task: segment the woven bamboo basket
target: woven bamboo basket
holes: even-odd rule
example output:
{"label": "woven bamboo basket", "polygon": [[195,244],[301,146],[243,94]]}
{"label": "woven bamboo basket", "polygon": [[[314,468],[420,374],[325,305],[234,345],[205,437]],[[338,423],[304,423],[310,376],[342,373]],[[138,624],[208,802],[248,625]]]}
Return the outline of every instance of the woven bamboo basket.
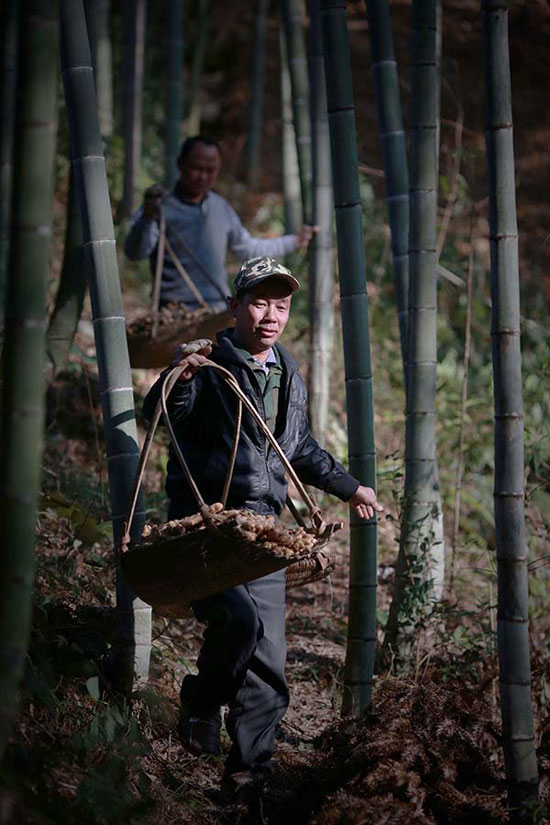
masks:
{"label": "woven bamboo basket", "polygon": [[287,572],[287,588],[328,576],[334,566],[333,560],[320,549],[327,543],[319,540],[302,528],[291,530],[276,524],[273,517],[257,516],[245,510],[230,510],[213,514],[205,520],[199,515],[165,524],[156,535],[146,535],[141,543],[128,552],[122,554],[121,561],[123,573],[135,592],[160,615],[173,618],[183,618],[194,601],[285,568]]}
{"label": "woven bamboo basket", "polygon": [[[179,246],[185,255],[191,259],[206,279],[219,294],[219,299],[225,303],[227,297],[219,285],[181,237],[172,234],[170,239],[164,211],[160,203],[158,209],[159,234],[151,306],[149,313],[140,316],[127,326],[127,335],[130,361],[132,368],[158,368],[166,366],[171,361],[176,345],[196,339],[213,338],[216,333],[233,323],[233,317],[228,309],[218,311],[212,308],[204,298],[175,252],[172,244]],[[165,252],[193,296],[198,309],[192,311],[183,304],[170,304],[160,307],[160,294]]]}
{"label": "woven bamboo basket", "polygon": [[130,361],[132,368],[160,368],[169,363],[178,344],[200,338],[214,338],[217,332],[233,324],[233,315],[228,311],[214,312],[208,308],[202,308],[189,313],[177,306],[172,307],[169,305],[160,310],[158,314],[159,321],[155,336],[153,338],[153,315],[149,313],[136,319],[127,326],[127,335]]}
{"label": "woven bamboo basket", "polygon": [[[178,366],[166,374],[158,404],[141,454],[132,501],[119,553],[121,568],[126,578],[139,597],[153,606],[160,615],[175,618],[186,616],[193,601],[286,568],[287,588],[326,578],[334,568],[334,560],[326,546],[341,523],[325,523],[315,502],[302,485],[278,444],[253,405],[240,389],[232,373],[207,359],[205,364],[219,372],[237,396],[239,403],[233,449],[222,495],[222,501],[211,505],[205,503],[182,455],[169,419],[166,398],[183,370]],[[290,529],[277,522],[274,516],[262,516],[246,510],[225,510],[238,444],[243,405],[251,412],[265,432],[309,509],[312,524],[308,527],[293,505],[287,501],[299,524],[296,529]],[[198,512],[194,515],[162,525],[146,525],[140,543],[131,546],[129,535],[143,473],[153,436],[162,413],[167,426],[174,449],[197,501]],[[189,343],[184,351],[197,353],[209,346],[211,342],[203,340]]]}

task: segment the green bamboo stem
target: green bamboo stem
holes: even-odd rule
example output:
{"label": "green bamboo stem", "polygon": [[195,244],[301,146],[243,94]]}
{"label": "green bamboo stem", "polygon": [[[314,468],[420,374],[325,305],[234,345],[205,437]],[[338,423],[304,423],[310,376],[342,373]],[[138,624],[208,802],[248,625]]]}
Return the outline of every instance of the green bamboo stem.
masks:
{"label": "green bamboo stem", "polygon": [[165,177],[168,188],[172,188],[178,177],[178,172],[176,160],[182,137],[183,105],[183,95],[184,91],[183,72],[184,45],[183,34],[183,0],[170,0],[168,11],[167,43],[168,47],[168,84],[165,151]]}
{"label": "green bamboo stem", "polygon": [[0,323],[3,319],[7,284],[7,267],[9,251],[10,223],[13,161],[13,144],[17,80],[17,54],[18,0],[4,0],[0,15],[0,170]]}
{"label": "green bamboo stem", "polygon": [[309,287],[310,307],[310,320],[309,412],[311,429],[316,439],[324,443],[328,426],[330,399],[330,377],[332,358],[334,322],[334,287],[332,221],[333,204],[329,133],[323,55],[318,0],[312,0],[310,7],[311,22],[309,44],[309,54],[311,105],[313,224],[321,228],[312,243],[312,251],[309,257],[310,269]]}
{"label": "green bamboo stem", "polygon": [[258,0],[258,4],[255,19],[253,45],[253,55],[251,79],[250,130],[248,145],[248,180],[250,188],[255,190],[259,187],[260,170],[263,106],[265,67],[265,47],[267,20],[269,5],[269,0]]}
{"label": "green bamboo stem", "polygon": [[[332,171],[337,233],[340,289],[345,364],[348,425],[349,471],[364,484],[374,488],[376,483],[376,455],[374,437],[373,386],[371,369],[365,258],[358,171],[355,116],[345,0],[321,0],[320,7],[332,164]],[[377,518],[365,522],[351,515],[351,538],[349,616],[344,685],[343,712],[359,715],[371,700],[376,649]]]}
{"label": "green bamboo stem", "polygon": [[[495,465],[494,496],[498,589],[497,633],[504,755],[510,805],[533,803],[537,797],[538,776],[531,705],[528,615],[528,555],[524,511],[524,428],[521,367],[519,278],[510,70],[508,36],[508,4],[502,0],[482,0],[482,20],[485,52],[486,136],[489,182],[489,210],[491,257],[492,341],[495,433],[494,437]],[[526,810],[524,821],[533,819]]]}
{"label": "green bamboo stem", "polygon": [[57,94],[57,2],[53,0],[23,0],[20,5],[18,49],[18,92],[14,146],[12,215],[2,372],[2,416],[0,446],[0,516],[2,527],[2,551],[0,558],[0,757],[4,754],[17,704],[19,683],[23,672],[31,620],[31,601],[34,572],[36,506],[40,480],[44,408],[44,375],[46,299],[46,280],[49,262],[55,167]]}
{"label": "green bamboo stem", "polygon": [[[99,126],[93,77],[82,0],[61,0],[61,60],[69,127],[71,153],[81,217],[97,353],[115,547],[119,544],[139,457],[133,393],[119,280],[111,209]],[[151,609],[135,597],[117,569],[116,591],[117,595],[116,621],[111,674],[115,687],[127,694],[136,680],[138,685],[147,679],[150,653]],[[133,522],[132,541],[139,541],[144,520],[144,511],[140,503],[138,519]]]}
{"label": "green bamboo stem", "polygon": [[112,52],[109,21],[111,0],[85,0],[85,10],[94,74],[98,107],[100,130],[103,137],[108,138],[112,137],[114,129],[113,93]]}
{"label": "green bamboo stem", "polygon": [[312,174],[308,71],[305,39],[302,24],[301,4],[300,0],[280,0],[281,20],[286,44],[292,95],[292,105],[300,181],[303,217],[304,222],[310,224],[312,207],[311,200],[311,186]]}
{"label": "green bamboo stem", "polygon": [[[384,643],[386,649],[390,647],[398,662],[406,663],[411,653],[411,645],[416,623],[428,608],[430,601],[441,596],[443,585],[443,544],[439,536],[441,508],[436,450],[437,280],[436,228],[437,214],[437,146],[438,76],[436,54],[437,32],[436,0],[413,0],[412,13],[410,156],[409,301],[407,375],[407,392],[404,499],[400,543],[392,601],[389,613]],[[404,608],[406,594],[412,606]]]}
{"label": "green bamboo stem", "polygon": [[409,240],[409,180],[406,142],[403,121],[397,62],[395,58],[388,0],[367,0],[367,11],[371,48],[371,63],[377,107],[377,112],[386,189],[386,201],[391,234],[392,262],[399,323],[401,349],[404,368],[406,374],[409,264],[408,244]]}
{"label": "green bamboo stem", "polygon": [[123,14],[125,36],[124,53],[124,84],[125,88],[123,102],[123,127],[124,147],[123,192],[121,206],[121,217],[128,217],[134,211],[136,180],[141,160],[142,138],[142,108],[146,6],[146,0],[125,0]]}
{"label": "green bamboo stem", "polygon": [[67,220],[63,264],[54,308],[49,323],[46,338],[47,354],[55,375],[65,368],[81,314],[86,291],[86,278],[82,231],[73,171],[71,167],[67,208]]}
{"label": "green bamboo stem", "polygon": [[194,136],[200,132],[201,120],[201,106],[200,89],[203,72],[206,47],[206,39],[208,26],[209,10],[210,0],[199,0],[198,10],[197,31],[193,52],[190,87],[190,97],[189,112],[187,124],[187,135]]}
{"label": "green bamboo stem", "polygon": [[285,40],[281,29],[279,35],[280,71],[281,100],[282,140],[282,174],[285,220],[285,231],[289,234],[297,234],[302,223],[302,205],[295,132],[292,111],[291,89]]}

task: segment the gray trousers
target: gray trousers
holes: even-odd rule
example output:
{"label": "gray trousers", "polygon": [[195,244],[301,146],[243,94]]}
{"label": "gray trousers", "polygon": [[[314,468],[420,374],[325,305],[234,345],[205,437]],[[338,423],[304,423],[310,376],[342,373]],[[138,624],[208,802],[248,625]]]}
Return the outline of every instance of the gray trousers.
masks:
{"label": "gray trousers", "polygon": [[182,702],[196,715],[215,715],[223,704],[230,708],[226,724],[232,744],[226,765],[227,773],[257,769],[267,765],[273,753],[276,727],[288,707],[289,693],[284,671],[286,655],[285,626],[285,570],[270,575],[195,602],[193,606],[197,618],[208,623],[197,664],[198,674],[184,678],[181,691]]}

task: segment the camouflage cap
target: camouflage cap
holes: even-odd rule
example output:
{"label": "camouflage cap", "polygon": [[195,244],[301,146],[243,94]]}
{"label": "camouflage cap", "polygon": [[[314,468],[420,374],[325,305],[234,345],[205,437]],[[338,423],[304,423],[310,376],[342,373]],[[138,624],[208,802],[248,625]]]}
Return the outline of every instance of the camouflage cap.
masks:
{"label": "camouflage cap", "polygon": [[246,260],[242,265],[234,281],[234,291],[237,296],[250,289],[269,278],[274,277],[280,278],[287,282],[292,292],[297,291],[300,287],[298,280],[292,275],[289,269],[280,263],[274,258],[266,256],[261,256]]}

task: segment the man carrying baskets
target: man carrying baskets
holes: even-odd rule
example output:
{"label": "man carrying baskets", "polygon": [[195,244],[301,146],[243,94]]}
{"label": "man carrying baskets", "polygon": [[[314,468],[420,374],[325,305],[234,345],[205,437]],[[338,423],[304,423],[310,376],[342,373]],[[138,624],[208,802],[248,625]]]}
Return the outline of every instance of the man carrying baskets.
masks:
{"label": "man carrying baskets", "polygon": [[[229,289],[226,266],[227,250],[231,250],[239,260],[260,255],[283,256],[307,247],[315,231],[314,227],[303,225],[297,235],[285,235],[275,238],[255,238],[245,229],[233,208],[222,196],[212,190],[216,183],[221,167],[221,154],[217,143],[199,135],[188,138],[183,142],[177,160],[180,176],[172,192],[167,193],[157,183],[146,190],[143,204],[134,218],[124,245],[125,252],[130,261],[150,257],[152,269],[155,273],[158,248],[164,248],[160,289],[160,304],[183,303],[191,312],[201,306],[200,297],[214,311],[225,310]],[[161,203],[165,219],[166,243],[160,244],[161,227],[159,212]],[[190,277],[191,284],[181,276],[182,269]]]}
{"label": "man carrying baskets", "polygon": [[[169,397],[168,410],[178,443],[207,503],[218,502],[232,451],[237,399],[213,367],[203,366],[207,358],[229,371],[263,418],[302,483],[312,485],[349,503],[359,517],[368,519],[382,509],[372,489],[363,486],[311,437],[306,416],[306,390],[295,360],[278,342],[289,318],[292,294],[300,288],[297,280],[287,268],[271,257],[257,257],[244,262],[236,278],[230,304],[236,327],[220,332],[216,346],[183,356],[179,347],[171,366],[185,367]],[[219,754],[223,705],[230,707],[225,723],[232,742],[221,787],[229,793],[257,784],[269,769],[277,725],[288,707],[289,693],[285,675],[285,570],[280,571],[194,602],[193,609],[198,619],[208,623],[197,664],[198,674],[186,676],[182,684],[179,735],[183,746],[195,755]],[[260,515],[279,515],[286,501],[287,485],[283,464],[253,416],[245,410],[227,504],[227,508],[243,508]],[[166,487],[170,502],[169,519],[178,519],[194,513],[197,504],[171,448]],[[151,418],[158,402],[163,379],[162,375],[144,400],[144,416]]]}

